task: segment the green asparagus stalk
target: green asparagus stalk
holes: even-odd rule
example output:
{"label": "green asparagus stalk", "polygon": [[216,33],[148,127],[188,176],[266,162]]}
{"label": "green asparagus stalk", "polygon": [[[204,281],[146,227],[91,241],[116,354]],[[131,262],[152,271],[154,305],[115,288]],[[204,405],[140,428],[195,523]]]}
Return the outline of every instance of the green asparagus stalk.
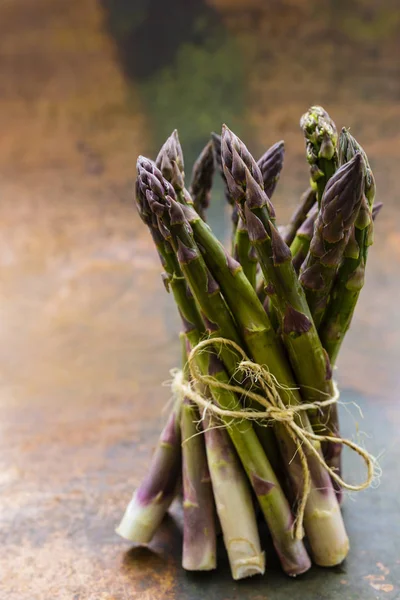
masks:
{"label": "green asparagus stalk", "polygon": [[151,540],[162,521],[170,505],[176,494],[181,461],[181,432],[180,428],[181,406],[180,398],[175,403],[160,437],[145,477],[135,492],[116,531],[120,536],[137,544],[148,544]]}
{"label": "green asparagus stalk", "polygon": [[295,210],[291,217],[288,225],[283,229],[282,236],[286,244],[290,247],[295,240],[298,230],[307,218],[311,210],[316,203],[316,191],[313,187],[309,187],[302,195],[298,206]]}
{"label": "green asparagus stalk", "polygon": [[213,145],[211,140],[204,148],[194,164],[192,172],[191,182],[189,190],[194,203],[194,207],[202,219],[205,220],[206,212],[209,205],[214,171],[214,166]]}
{"label": "green asparagus stalk", "polygon": [[320,106],[313,106],[301,117],[300,124],[303,131],[306,142],[306,154],[310,167],[311,182],[316,185],[318,206],[321,204],[322,196],[327,183],[337,169],[338,158],[336,146],[337,142],[337,132],[335,124],[326,111]]}
{"label": "green asparagus stalk", "polygon": [[[289,505],[251,424],[229,419],[226,423],[228,431],[252,485],[270,529],[274,544],[281,561],[283,569],[290,575],[296,575],[308,570],[310,563],[302,541],[292,538],[291,529],[293,519]],[[211,302],[218,296],[216,286],[197,252],[188,246],[178,215],[179,205],[170,197],[165,197],[166,183],[161,195],[157,196],[161,191],[151,178],[153,189],[148,190],[149,180],[147,169],[154,169],[150,162],[139,158],[139,177],[141,190],[145,192],[150,208],[156,216],[163,234],[172,242],[181,268],[185,275],[198,304],[201,308],[203,317],[211,334],[218,337],[227,324],[224,317],[225,309],[222,313],[218,304],[215,312]],[[221,361],[214,354],[202,353],[199,357],[198,361],[203,374],[209,374],[222,383],[228,383],[230,380]],[[228,390],[213,388],[211,392],[215,402],[223,408],[236,411],[240,405],[235,395]],[[196,340],[196,328],[190,330],[190,343],[195,346],[201,339],[200,335]],[[185,302],[185,296],[175,296],[177,303]],[[177,235],[173,238],[172,231],[177,228],[184,241]],[[166,201],[171,204],[171,216],[169,216]],[[237,339],[235,331],[232,339]],[[183,313],[182,305],[178,307]]]}
{"label": "green asparagus stalk", "polygon": [[217,512],[222,529],[225,547],[227,551],[233,579],[238,580],[257,574],[263,574],[265,569],[265,556],[261,549],[253,503],[247,479],[226,430],[220,427],[220,423],[213,415],[206,414],[203,424],[208,464],[211,478]]}
{"label": "green asparagus stalk", "polygon": [[311,210],[309,215],[297,231],[295,239],[290,247],[292,255],[293,265],[297,273],[299,273],[300,269],[308,254],[314,231],[315,222],[318,214],[318,209],[316,203]]}
{"label": "green asparagus stalk", "polygon": [[233,257],[239,262],[243,269],[243,271],[253,288],[256,288],[257,270],[257,257],[251,244],[249,238],[246,226],[243,220],[239,216],[233,241]]}
{"label": "green asparagus stalk", "polygon": [[358,298],[364,283],[366,261],[369,247],[373,239],[373,221],[372,212],[375,196],[375,181],[365,153],[356,140],[351,136],[347,130],[343,129],[339,139],[339,154],[340,162],[344,165],[353,159],[355,155],[363,156],[364,193],[362,197],[360,211],[352,229],[351,235],[345,250],[343,260],[338,271],[320,330],[321,340],[331,359],[332,363],[336,362],[337,356],[345,335],[350,325]]}
{"label": "green asparagus stalk", "polygon": [[198,408],[185,398],[182,407],[181,429],[182,433],[182,448],[183,510],[184,525],[183,530],[183,548],[182,565],[184,569],[196,571],[211,570],[216,568],[216,540],[214,502],[203,435],[200,435],[196,425],[199,421]]}
{"label": "green asparagus stalk", "polygon": [[[307,402],[326,400],[334,395],[331,369],[328,357],[322,346],[312,318],[304,292],[299,282],[292,263],[290,251],[274,225],[274,210],[260,183],[260,177],[254,177],[250,169],[252,165],[248,158],[248,152],[242,141],[225,127],[223,131],[222,147],[225,175],[238,203],[244,207],[250,238],[256,249],[266,282],[269,296],[279,319],[282,336],[303,400]],[[313,425],[320,434],[338,435],[338,417],[336,404],[327,408],[322,410],[322,416],[313,411],[310,416]],[[328,444],[324,453],[330,466],[340,471],[340,444]]]}
{"label": "green asparagus stalk", "polygon": [[[307,300],[316,328],[320,326],[328,301],[334,279],[348,243],[362,203],[364,182],[363,177],[364,162],[360,153],[356,153],[350,161],[342,166],[328,182],[322,198],[320,210],[315,223],[314,233],[306,260],[302,266],[299,279],[306,293]],[[362,215],[366,212],[362,210]]]}

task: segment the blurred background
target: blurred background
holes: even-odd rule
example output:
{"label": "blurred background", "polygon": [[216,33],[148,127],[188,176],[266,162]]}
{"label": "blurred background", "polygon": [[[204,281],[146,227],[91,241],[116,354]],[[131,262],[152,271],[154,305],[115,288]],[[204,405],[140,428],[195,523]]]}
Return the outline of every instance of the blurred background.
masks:
{"label": "blurred background", "polygon": [[[366,283],[351,331],[342,349],[337,376],[342,387],[389,401],[399,394],[400,324],[397,301],[400,288],[399,175],[400,139],[400,7],[397,0],[206,0],[4,0],[0,1],[0,379],[3,438],[0,443],[7,520],[16,518],[27,537],[24,557],[17,551],[22,539],[9,532],[8,573],[29,589],[32,569],[37,567],[37,534],[28,529],[33,517],[55,536],[40,538],[40,559],[45,566],[56,551],[68,557],[45,571],[46,584],[72,565],[67,560],[73,549],[65,532],[76,531],[69,517],[87,492],[99,510],[87,517],[94,532],[99,519],[116,515],[126,500],[119,495],[132,487],[144,470],[151,442],[155,439],[169,391],[161,386],[178,359],[178,319],[172,299],[163,291],[158,260],[147,232],[136,215],[132,194],[137,154],[153,157],[167,136],[177,127],[184,150],[187,174],[210,133],[226,122],[247,144],[256,157],[280,138],[286,140],[286,163],[274,198],[279,221],[284,224],[309,179],[299,118],[311,104],[322,104],[340,127],[347,126],[367,151],[377,182],[377,200],[385,203],[376,228],[376,243],[370,254]],[[228,235],[228,216],[218,181],[210,212],[210,223],[222,239]],[[70,503],[54,523],[55,492],[49,481],[57,481],[57,492]],[[104,530],[105,553],[116,554],[112,527]],[[132,440],[136,441],[135,472],[127,487],[126,474],[132,471]],[[96,572],[89,560],[83,568],[89,578]],[[36,502],[43,510],[31,513]],[[69,464],[63,470],[60,454]]]}

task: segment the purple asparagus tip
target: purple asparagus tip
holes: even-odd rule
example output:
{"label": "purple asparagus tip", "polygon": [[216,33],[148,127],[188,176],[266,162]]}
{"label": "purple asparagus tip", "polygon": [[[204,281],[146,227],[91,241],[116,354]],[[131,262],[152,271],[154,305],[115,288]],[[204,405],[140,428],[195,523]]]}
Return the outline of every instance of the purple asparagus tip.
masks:
{"label": "purple asparagus tip", "polygon": [[171,183],[176,190],[182,190],[184,186],[184,162],[182,149],[181,147],[177,130],[174,130],[161,148],[155,162],[156,166],[161,170],[163,176]]}
{"label": "purple asparagus tip", "polygon": [[285,149],[283,141],[279,141],[269,148],[261,157],[257,163],[261,171],[263,179],[264,189],[268,197],[271,198],[273,194],[277,184],[283,164]]}

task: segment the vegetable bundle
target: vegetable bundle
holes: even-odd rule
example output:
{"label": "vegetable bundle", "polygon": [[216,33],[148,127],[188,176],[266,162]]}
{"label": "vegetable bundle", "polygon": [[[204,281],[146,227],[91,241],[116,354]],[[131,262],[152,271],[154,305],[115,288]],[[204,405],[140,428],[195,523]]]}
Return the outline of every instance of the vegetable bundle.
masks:
{"label": "vegetable bundle", "polygon": [[[183,490],[183,567],[188,570],[216,569],[216,540],[220,525],[234,580],[265,572],[265,561],[257,524],[258,511],[265,519],[283,570],[292,577],[306,572],[313,563],[329,567],[341,563],[348,553],[349,543],[340,509],[342,489],[365,489],[373,477],[373,461],[363,449],[340,437],[337,406],[338,392],[332,378],[332,368],[350,324],[363,283],[368,250],[372,242],[373,220],[382,205],[374,205],[375,183],[365,152],[345,128],[338,137],[334,123],[322,107],[311,107],[301,120],[312,179],[287,227],[279,227],[271,200],[281,172],[284,156],[284,142],[275,143],[257,162],[242,141],[224,125],[221,136],[213,134],[194,165],[189,191],[185,188],[183,155],[176,130],[167,140],[154,161],[140,156],[137,163],[136,200],[141,219],[148,226],[162,263],[165,288],[173,294],[182,322],[182,369],[175,372],[172,388],[175,400],[144,480],[135,492],[117,530],[120,535],[140,545],[149,543],[174,498]],[[221,174],[232,213],[232,247],[229,253],[216,238],[205,221],[215,169]],[[341,479],[341,449],[344,443],[363,456],[368,468],[367,481],[352,487]]]}

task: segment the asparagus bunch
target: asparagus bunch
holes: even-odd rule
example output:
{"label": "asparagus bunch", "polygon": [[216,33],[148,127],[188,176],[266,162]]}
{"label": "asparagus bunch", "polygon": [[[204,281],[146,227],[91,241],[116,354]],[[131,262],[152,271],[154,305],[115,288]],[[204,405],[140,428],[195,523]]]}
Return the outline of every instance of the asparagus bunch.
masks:
{"label": "asparagus bunch", "polygon": [[[372,240],[372,222],[381,205],[373,207],[375,184],[365,152],[345,129],[341,132],[339,143],[340,169],[337,164],[336,129],[324,109],[314,106],[302,119],[314,184],[303,196],[287,227],[278,229],[271,199],[281,171],[284,152],[283,141],[274,145],[256,162],[242,141],[224,125],[221,137],[214,134],[193,167],[190,192],[185,188],[184,159],[177,132],[173,132],[160,151],[155,162],[140,156],[137,165],[136,201],[139,214],[151,234],[161,260],[164,285],[172,293],[182,321],[184,345],[182,372],[175,385],[176,399],[145,479],[134,494],[117,531],[137,544],[149,543],[181,484],[183,488],[183,567],[188,570],[209,570],[217,567],[215,515],[219,521],[234,580],[265,572],[265,558],[259,534],[251,490],[267,524],[283,570],[294,577],[310,569],[311,561],[294,518],[300,508],[313,562],[325,567],[340,564],[348,553],[349,544],[339,506],[340,490],[335,479],[335,490],[323,464],[322,451],[327,464],[340,472],[340,441],[321,444],[314,435],[310,446],[296,443],[289,421],[256,417],[269,397],[264,383],[238,368],[244,355],[256,365],[267,366],[281,406],[293,410],[307,402],[306,411],[289,413],[296,427],[306,435],[326,433],[334,437],[339,434],[336,404],[322,410],[310,404],[334,396],[330,359],[334,362],[353,314],[363,278],[368,248]],[[220,171],[225,184],[225,194],[232,206],[234,238],[232,255],[220,243],[204,220],[209,201],[214,167]],[[255,289],[258,265],[267,297],[268,312]],[[252,420],[230,416],[243,410],[252,411]],[[207,339],[207,350],[193,354],[191,350]],[[195,403],[202,397],[209,409],[202,412]],[[298,244],[294,257],[287,244]],[[221,344],[221,338],[234,345]]]}

